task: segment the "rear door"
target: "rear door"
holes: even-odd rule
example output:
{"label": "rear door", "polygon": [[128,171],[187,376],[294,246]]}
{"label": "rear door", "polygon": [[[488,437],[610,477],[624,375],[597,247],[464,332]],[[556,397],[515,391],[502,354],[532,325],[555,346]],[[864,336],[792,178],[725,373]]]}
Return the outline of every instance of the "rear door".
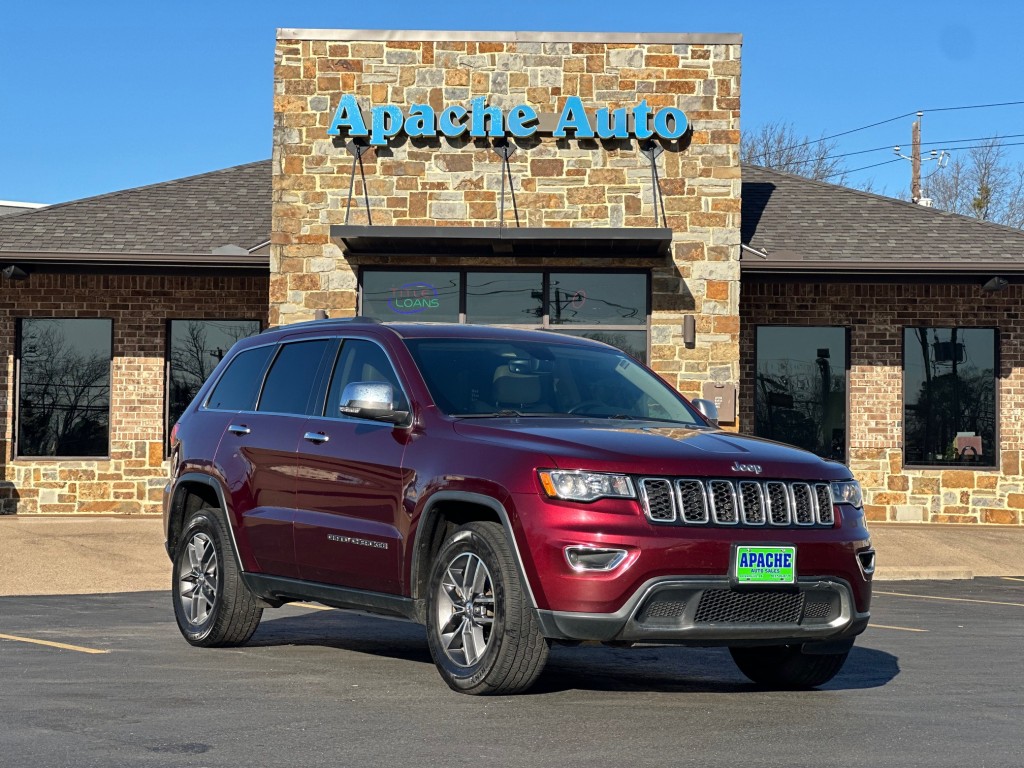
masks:
{"label": "rear door", "polygon": [[218,448],[217,461],[228,485],[234,512],[238,543],[246,568],[263,573],[294,578],[298,577],[292,528],[296,482],[296,451],[313,400],[322,362],[337,342],[329,339],[314,339],[280,344],[260,391],[256,409],[236,413],[230,422]]}
{"label": "rear door", "polygon": [[297,449],[297,486],[294,530],[299,572],[303,579],[354,588],[396,594],[400,593],[400,544],[408,529],[408,520],[402,508],[406,482],[402,469],[402,460],[409,431],[387,423],[342,415],[339,410],[342,392],[346,384],[366,381],[391,383],[394,392],[393,403],[398,410],[409,410],[406,393],[384,348],[369,339],[348,339],[343,342],[330,374],[324,409],[306,421]]}

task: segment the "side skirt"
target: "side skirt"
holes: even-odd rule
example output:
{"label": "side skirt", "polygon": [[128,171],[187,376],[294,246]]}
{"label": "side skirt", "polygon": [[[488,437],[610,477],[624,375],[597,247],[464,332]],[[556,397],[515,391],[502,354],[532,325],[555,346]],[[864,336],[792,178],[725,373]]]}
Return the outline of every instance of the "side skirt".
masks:
{"label": "side skirt", "polygon": [[312,601],[342,609],[360,611],[383,616],[395,617],[419,622],[416,601],[410,598],[396,595],[351,589],[327,584],[246,572],[241,574],[246,585],[255,595],[273,605],[297,601]]}

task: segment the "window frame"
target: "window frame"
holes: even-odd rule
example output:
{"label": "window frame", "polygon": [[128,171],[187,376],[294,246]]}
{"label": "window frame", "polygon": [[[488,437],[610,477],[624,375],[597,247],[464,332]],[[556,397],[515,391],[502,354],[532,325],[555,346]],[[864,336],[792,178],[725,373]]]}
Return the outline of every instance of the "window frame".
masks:
{"label": "window frame", "polygon": [[[540,274],[542,278],[542,314],[537,323],[486,323],[489,327],[540,330],[558,333],[571,331],[573,336],[580,337],[579,332],[643,332],[645,336],[645,364],[649,365],[651,361],[652,281],[652,269],[620,268],[587,268],[547,266],[525,267],[470,267],[398,265],[385,267],[365,266],[360,268],[358,278],[358,315],[364,315],[364,282],[366,273],[398,273],[412,271],[420,272],[457,273],[460,279],[458,324],[471,324],[467,317],[468,274],[507,273]],[[564,324],[552,324],[550,312],[551,303],[550,288],[551,277],[553,273],[564,274],[605,274],[638,275],[643,276],[645,293],[644,322],[629,325],[580,323]],[[394,322],[417,322],[414,314],[405,318],[394,318]]]}
{"label": "window frame", "polygon": [[[14,377],[13,438],[12,460],[29,462],[48,461],[102,461],[111,459],[111,419],[114,401],[113,362],[115,358],[115,322],[113,317],[48,316],[26,316],[15,318]],[[23,367],[22,363],[24,334],[23,325],[25,320],[34,321],[69,321],[73,320],[104,321],[109,322],[109,357],[107,365],[108,387],[107,420],[107,452],[102,455],[21,455],[20,427],[22,414],[21,391]]]}
{"label": "window frame", "polygon": [[[342,335],[334,338],[339,342],[334,350],[325,355],[318,377],[318,384],[316,394],[317,399],[311,403],[312,412],[309,418],[324,419],[334,422],[341,421],[349,421],[368,422],[377,424],[384,423],[377,420],[348,414],[329,415],[327,411],[334,378],[347,346],[351,342],[363,342],[372,344],[379,348],[387,361],[395,377],[403,404],[411,410],[412,401],[408,393],[408,383],[404,381],[396,362],[385,346],[376,339],[364,336],[352,335]],[[393,396],[393,403],[398,399]]]}
{"label": "window frame", "polygon": [[[1001,462],[1000,439],[1001,425],[1000,379],[1001,359],[1001,335],[999,326],[972,326],[952,325],[905,325],[900,327],[901,339],[901,364],[900,429],[902,466],[907,469],[982,471],[1000,471]],[[923,328],[930,330],[987,330],[993,332],[993,373],[992,377],[993,395],[993,446],[991,462],[979,463],[974,462],[946,463],[936,463],[934,461],[908,462],[906,369],[907,355],[907,330]]]}
{"label": "window frame", "polygon": [[165,321],[164,348],[164,391],[162,415],[163,444],[166,458],[170,457],[170,434],[173,426],[170,422],[172,359],[172,328],[174,323],[200,322],[205,323],[242,323],[255,322],[260,330],[244,339],[257,335],[266,329],[263,320],[259,318],[216,318],[194,317],[167,317]]}
{"label": "window frame", "polygon": [[757,434],[757,406],[758,390],[757,385],[759,366],[759,329],[764,328],[782,328],[808,330],[813,329],[839,329],[843,331],[844,359],[844,428],[843,463],[848,465],[850,460],[851,378],[852,358],[851,353],[852,327],[848,325],[833,325],[778,323],[759,323],[754,326],[753,345],[754,349],[752,370],[753,378],[751,384],[753,395],[753,432],[755,436],[778,441],[777,437]]}

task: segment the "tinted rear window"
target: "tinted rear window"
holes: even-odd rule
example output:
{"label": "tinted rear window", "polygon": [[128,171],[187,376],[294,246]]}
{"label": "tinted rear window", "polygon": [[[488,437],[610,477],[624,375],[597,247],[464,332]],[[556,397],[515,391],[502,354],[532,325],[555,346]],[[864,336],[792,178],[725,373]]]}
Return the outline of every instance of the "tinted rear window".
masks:
{"label": "tinted rear window", "polygon": [[207,408],[223,410],[252,410],[267,362],[274,349],[274,346],[263,346],[241,352],[234,358],[214,389],[207,403]]}
{"label": "tinted rear window", "polygon": [[307,408],[324,352],[331,342],[326,339],[285,344],[276,358],[268,375],[259,403],[258,410],[275,413],[298,414],[307,414]]}

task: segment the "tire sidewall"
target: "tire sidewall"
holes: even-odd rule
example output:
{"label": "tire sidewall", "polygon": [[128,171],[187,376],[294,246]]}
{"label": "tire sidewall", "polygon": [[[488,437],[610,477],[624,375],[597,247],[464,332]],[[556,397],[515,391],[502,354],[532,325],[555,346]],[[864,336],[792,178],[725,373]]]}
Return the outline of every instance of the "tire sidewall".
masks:
{"label": "tire sidewall", "polygon": [[[431,570],[428,591],[427,634],[431,654],[439,670],[450,686],[459,690],[470,690],[482,684],[493,669],[505,637],[507,627],[506,616],[506,601],[507,575],[502,570],[495,552],[487,540],[471,527],[458,531],[444,543]],[[490,574],[494,598],[494,619],[487,648],[482,658],[476,664],[466,667],[457,664],[449,658],[444,649],[436,614],[437,592],[447,567],[463,553],[470,553],[480,557]]]}
{"label": "tire sidewall", "polygon": [[[209,511],[201,509],[189,519],[176,551],[173,566],[172,586],[175,616],[181,633],[189,643],[200,645],[206,641],[214,630],[224,602],[225,576],[225,550],[220,527]],[[218,574],[214,604],[205,621],[199,624],[192,624],[188,619],[181,604],[179,576],[182,563],[187,557],[188,544],[196,533],[203,533],[211,540],[217,558]]]}

